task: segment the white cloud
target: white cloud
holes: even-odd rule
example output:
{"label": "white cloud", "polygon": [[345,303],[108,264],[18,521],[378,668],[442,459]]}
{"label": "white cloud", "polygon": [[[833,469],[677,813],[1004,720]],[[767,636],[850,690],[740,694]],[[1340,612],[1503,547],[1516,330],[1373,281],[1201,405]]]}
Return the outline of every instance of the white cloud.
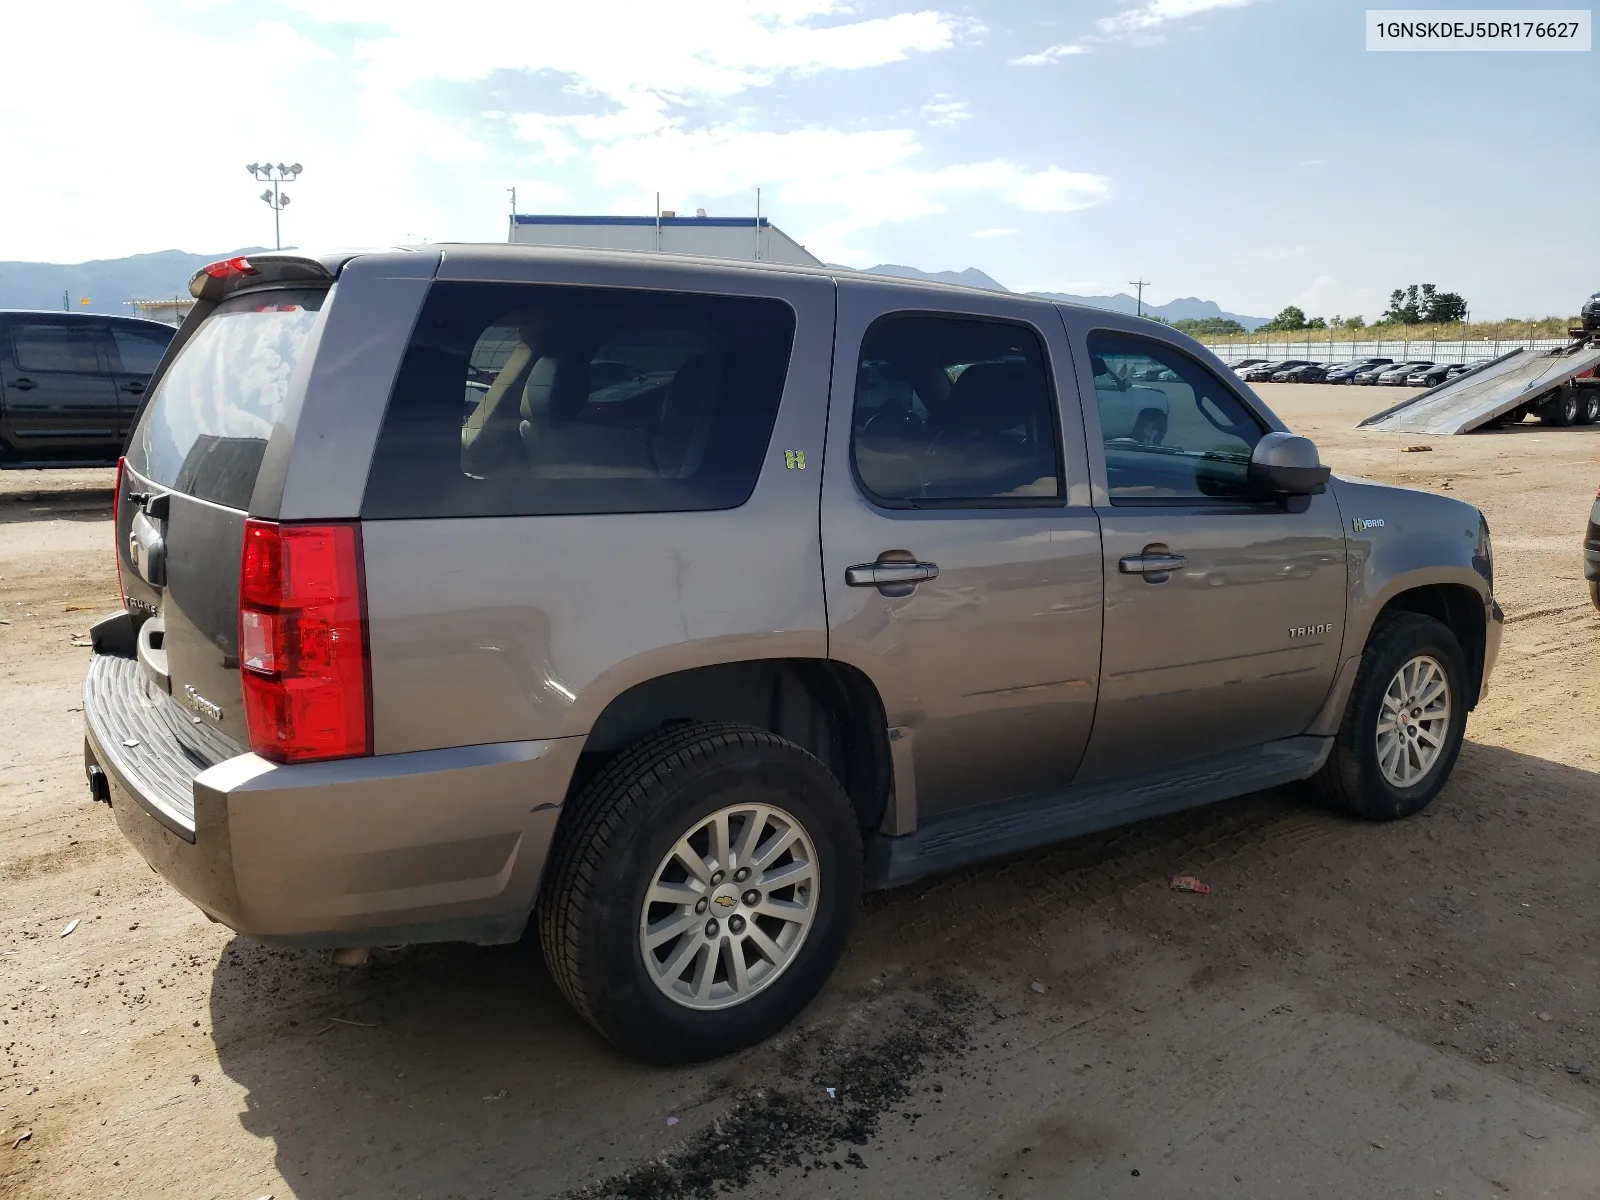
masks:
{"label": "white cloud", "polygon": [[1000,228],[987,228],[973,232],[968,236],[979,239],[986,239],[1010,236],[1017,234],[1021,231],[1016,228],[1004,227]]}
{"label": "white cloud", "polygon": [[1082,43],[1068,43],[1049,47],[1039,52],[1010,59],[1010,65],[1036,66],[1053,64],[1066,57],[1090,53],[1090,46]]}
{"label": "white cloud", "polygon": [[1218,9],[1248,7],[1257,0],[1145,0],[1121,13],[1096,21],[1096,27],[1103,38],[1118,38],[1151,34],[1170,22],[1187,19]]}
{"label": "white cloud", "polygon": [[[1046,163],[936,161],[906,122],[860,110],[843,129],[755,98],[754,89],[829,72],[863,72],[980,40],[983,27],[926,6],[866,18],[845,0],[699,0],[691,8],[626,0],[528,5],[520,0],[453,0],[447,7],[415,0],[124,0],[94,7],[94,37],[80,37],[81,11],[66,5],[22,5],[8,15],[8,67],[0,104],[8,161],[26,164],[30,186],[8,191],[0,258],[74,260],[171,247],[210,251],[271,241],[272,217],[242,166],[261,157],[306,164],[284,217],[285,244],[379,244],[421,229],[433,238],[500,238],[514,183],[520,208],[644,212],[658,188],[670,208],[736,201],[744,209],[751,188],[766,187],[767,210],[820,252],[843,256],[863,230],[976,205],[1064,213],[1100,201],[1106,180]],[[591,113],[509,103],[503,91],[474,111],[475,83],[548,71]],[[935,93],[917,114],[923,127],[950,128],[972,116],[965,102]],[[73,81],[59,82],[59,46],[73,45]],[[107,124],[108,111],[134,118]]]}
{"label": "white cloud", "polygon": [[1071,42],[1051,46],[1041,51],[1011,59],[1011,65],[1032,66],[1051,65],[1069,56],[1089,53],[1096,44],[1128,40],[1143,45],[1162,40],[1161,28],[1171,22],[1185,20],[1218,9],[1248,7],[1259,0],[1144,0],[1135,4],[1130,0],[1120,0],[1126,6],[1122,12],[1096,20],[1094,34],[1086,34]]}
{"label": "white cloud", "polygon": [[932,127],[941,128],[953,127],[964,121],[971,119],[972,114],[967,103],[963,101],[950,100],[942,97],[938,97],[921,106],[920,114],[926,124]]}

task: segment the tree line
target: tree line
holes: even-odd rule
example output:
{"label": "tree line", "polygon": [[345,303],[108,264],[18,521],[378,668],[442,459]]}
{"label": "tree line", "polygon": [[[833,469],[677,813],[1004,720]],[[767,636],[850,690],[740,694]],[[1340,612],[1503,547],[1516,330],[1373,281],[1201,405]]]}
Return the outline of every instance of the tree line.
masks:
{"label": "tree line", "polygon": [[[1465,321],[1468,314],[1468,304],[1462,296],[1453,292],[1440,292],[1432,283],[1393,289],[1388,307],[1371,327],[1453,323]],[[1272,320],[1253,331],[1260,333],[1295,332],[1334,329],[1358,330],[1369,327],[1362,316],[1309,317],[1299,306],[1287,305]],[[1196,338],[1247,333],[1241,323],[1231,319],[1211,317],[1194,319],[1181,319],[1168,323],[1174,328]]]}

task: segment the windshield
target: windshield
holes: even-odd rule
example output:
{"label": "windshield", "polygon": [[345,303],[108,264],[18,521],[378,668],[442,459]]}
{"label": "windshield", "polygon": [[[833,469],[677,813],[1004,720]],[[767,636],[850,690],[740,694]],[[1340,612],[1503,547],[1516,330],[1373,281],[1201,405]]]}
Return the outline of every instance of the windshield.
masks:
{"label": "windshield", "polygon": [[247,508],[270,433],[281,413],[291,382],[315,327],[326,292],[306,290],[282,290],[237,297],[221,304],[200,326],[161,379],[137,427],[130,450],[131,463],[158,484],[229,507]]}

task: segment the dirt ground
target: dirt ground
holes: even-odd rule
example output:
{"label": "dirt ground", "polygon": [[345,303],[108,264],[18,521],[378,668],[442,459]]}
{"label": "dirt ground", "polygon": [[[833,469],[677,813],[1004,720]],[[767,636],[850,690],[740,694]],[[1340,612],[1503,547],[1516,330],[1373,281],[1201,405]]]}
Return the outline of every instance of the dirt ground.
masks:
{"label": "dirt ground", "polygon": [[[1321,812],[1290,789],[1260,794],[868,897],[843,967],[798,1025],[756,1050],[695,1069],[647,1069],[620,1058],[567,1011],[533,952],[446,946],[384,952],[366,969],[334,968],[323,955],[266,950],[211,924],[143,865],[83,785],[78,688],[88,651],[77,644],[92,618],[114,605],[109,472],[6,473],[0,487],[0,1197],[358,1198],[548,1196],[1202,1197],[1600,1197],[1600,625],[1581,582],[1579,537],[1600,473],[1600,427],[1427,438],[1358,434],[1353,421],[1394,396],[1365,389],[1277,386],[1262,393],[1343,472],[1449,492],[1483,507],[1494,531],[1506,644],[1451,783],[1426,814],[1389,827],[1365,826]],[[1176,894],[1166,884],[1180,870],[1213,884],[1211,895]]]}

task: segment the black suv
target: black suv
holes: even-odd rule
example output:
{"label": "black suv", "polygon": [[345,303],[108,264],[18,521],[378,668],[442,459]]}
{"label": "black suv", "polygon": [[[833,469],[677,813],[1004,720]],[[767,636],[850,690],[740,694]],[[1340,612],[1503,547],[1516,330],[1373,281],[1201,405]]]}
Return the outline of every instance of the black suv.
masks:
{"label": "black suv", "polygon": [[177,329],[169,325],[133,318],[85,314],[0,310],[0,468],[115,466],[151,376]]}
{"label": "black suv", "polygon": [[1600,332],[1600,292],[1596,292],[1587,299],[1580,311],[1580,317],[1583,329],[1590,333]]}

